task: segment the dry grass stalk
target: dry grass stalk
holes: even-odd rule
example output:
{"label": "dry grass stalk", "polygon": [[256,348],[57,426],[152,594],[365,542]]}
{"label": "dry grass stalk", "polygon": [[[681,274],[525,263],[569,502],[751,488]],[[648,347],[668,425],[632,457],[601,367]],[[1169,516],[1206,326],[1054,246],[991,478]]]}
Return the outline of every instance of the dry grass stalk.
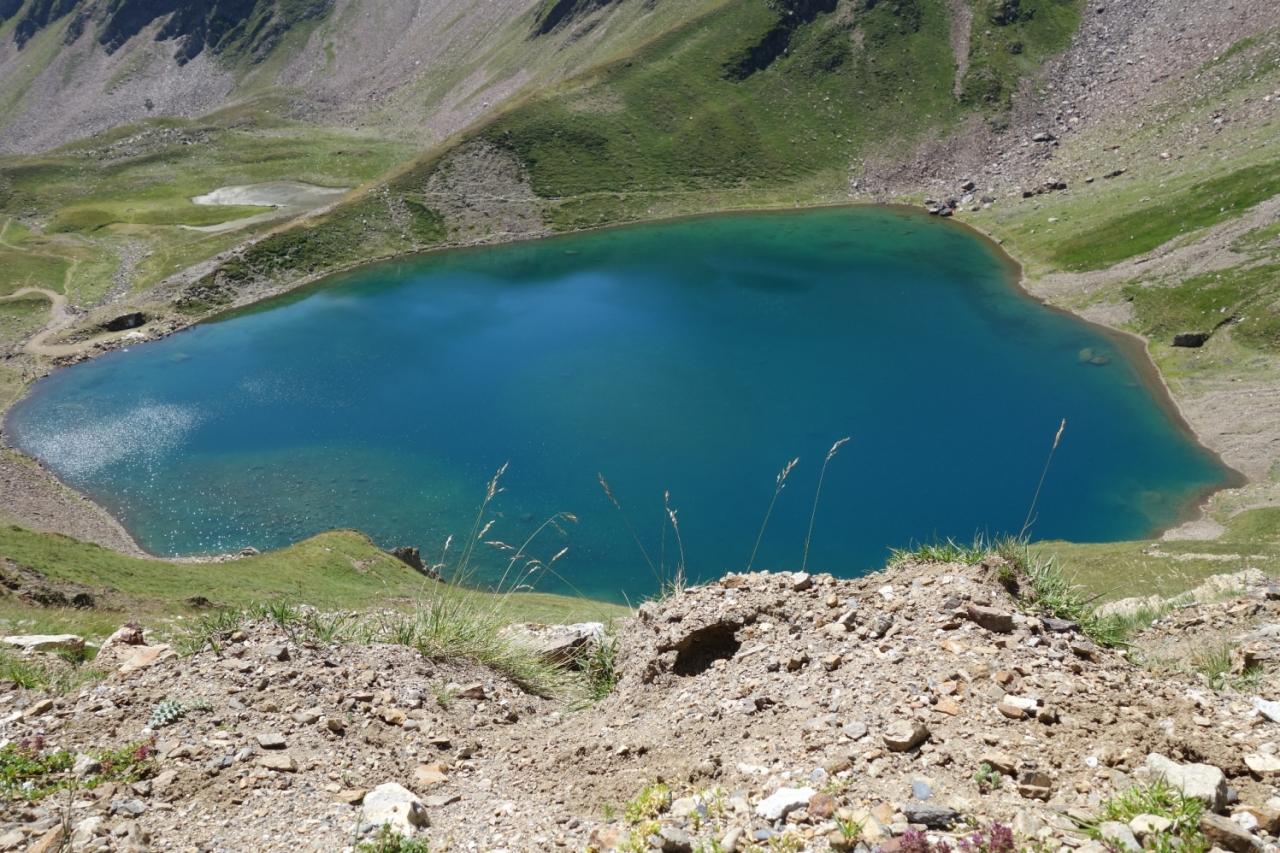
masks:
{"label": "dry grass stalk", "polygon": [[812,535],[818,506],[827,468],[842,446],[850,441],[851,437],[846,436],[833,443],[824,460],[819,479],[815,492],[808,529],[805,540],[801,569],[802,572],[806,570]]}
{"label": "dry grass stalk", "polygon": [[746,567],[746,572],[751,570],[766,529],[777,500],[786,483],[787,478],[800,461],[797,456],[788,462],[777,475],[773,494],[759,531],[750,557]]}

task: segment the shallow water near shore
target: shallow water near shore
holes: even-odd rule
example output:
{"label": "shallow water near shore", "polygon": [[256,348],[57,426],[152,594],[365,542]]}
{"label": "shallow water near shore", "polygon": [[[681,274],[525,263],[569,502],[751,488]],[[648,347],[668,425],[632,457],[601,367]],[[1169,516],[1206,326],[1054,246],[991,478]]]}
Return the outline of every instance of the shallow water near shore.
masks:
{"label": "shallow water near shore", "polygon": [[[55,373],[12,409],[6,424],[12,442],[115,513],[145,548],[164,555],[275,548],[331,527],[358,527],[383,545],[415,544],[433,560],[453,533],[452,557],[468,534],[489,477],[509,462],[484,540],[520,545],[548,517],[563,510],[577,517],[543,529],[528,551],[543,560],[569,549],[535,585],[612,600],[652,593],[656,581],[624,519],[598,485],[603,472],[652,562],[674,566],[681,543],[693,578],[745,568],[781,466],[798,456],[755,560],[756,568],[798,569],[822,461],[834,439],[852,436],[828,467],[814,525],[808,568],[852,576],[882,565],[888,548],[936,538],[1019,531],[1061,418],[1069,422],[1043,490],[1032,531],[1036,537],[1096,541],[1138,538],[1179,520],[1206,490],[1229,483],[1233,475],[1188,435],[1113,335],[1035,302],[1013,286],[1009,265],[990,244],[955,226],[893,209],[856,208],[700,218],[486,249],[445,253],[359,269],[285,300]],[[501,577],[510,552],[482,544],[476,557],[480,582]],[[679,542],[663,506],[666,491],[678,516]]]}

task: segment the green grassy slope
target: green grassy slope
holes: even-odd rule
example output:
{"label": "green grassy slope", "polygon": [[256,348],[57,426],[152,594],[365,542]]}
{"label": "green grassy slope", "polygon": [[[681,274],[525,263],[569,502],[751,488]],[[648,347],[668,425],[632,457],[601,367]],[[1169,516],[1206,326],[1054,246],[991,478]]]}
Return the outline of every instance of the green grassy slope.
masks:
{"label": "green grassy slope", "polygon": [[1055,542],[1038,543],[1032,550],[1041,557],[1055,557],[1068,577],[1103,600],[1155,594],[1170,597],[1194,587],[1211,575],[1235,572],[1252,567],[1272,576],[1280,576],[1280,508],[1264,508],[1246,511],[1228,521],[1225,532],[1219,539],[1206,541],[1142,541],[1090,544]]}
{"label": "green grassy slope", "polygon": [[1020,79],[1036,70],[1044,60],[1065,49],[1079,24],[1080,5],[1070,0],[978,0],[974,4],[968,69],[960,84],[963,101],[968,104],[1007,107]]}
{"label": "green grassy slope", "polygon": [[121,247],[132,242],[146,247],[133,276],[134,289],[144,289],[162,278],[229,247],[270,225],[261,225],[228,233],[206,233],[183,228],[225,222],[260,212],[263,208],[195,205],[189,199],[223,186],[289,179],[323,186],[356,187],[379,176],[414,153],[412,146],[373,134],[320,129],[272,117],[269,101],[219,113],[201,120],[169,120],[128,127],[47,154],[0,159],[0,248],[15,272],[0,287],[36,285],[62,291],[69,263],[95,261],[97,266],[76,268],[65,283],[74,302],[93,303],[109,288]]}
{"label": "green grassy slope", "polygon": [[[1211,272],[1147,272],[1171,250],[1196,246],[1216,226],[1228,226],[1280,193],[1280,118],[1273,109],[1263,109],[1280,83],[1280,28],[1258,36],[1242,39],[1188,77],[1196,83],[1190,92],[1181,78],[1153,88],[1148,105],[1132,121],[1108,123],[1065,139],[1054,157],[1063,173],[1075,173],[1070,190],[1022,204],[1001,205],[973,216],[971,220],[1000,236],[1034,280],[1056,272],[1102,273],[1099,283],[1066,298],[1070,307],[1084,308],[1097,304],[1126,304],[1132,310],[1132,328],[1166,348],[1177,331],[1210,331],[1227,320],[1233,341],[1257,353],[1280,354],[1280,288],[1276,275],[1280,257],[1280,227],[1265,221],[1228,242],[1210,261]],[[1205,133],[1206,115],[1232,116],[1252,112],[1248,120],[1214,122]],[[1124,266],[1140,256],[1150,256],[1146,264]],[[1118,177],[1104,178],[1118,166],[1124,169]]]}
{"label": "green grassy slope", "polygon": [[[355,244],[357,255],[347,261],[436,246],[428,230],[409,237],[396,213],[396,199],[431,210],[432,200],[422,195],[433,174],[476,145],[506,151],[521,165],[541,203],[543,217],[553,229],[567,230],[689,212],[784,203],[809,203],[846,200],[859,158],[903,152],[930,134],[945,134],[970,114],[999,120],[1005,105],[1000,99],[964,103],[954,97],[955,74],[951,44],[949,11],[943,0],[868,2],[730,0],[600,66],[509,109],[386,181],[385,187],[318,222],[270,238],[204,284],[195,305],[201,311],[228,299],[241,284],[262,277],[284,280],[322,272],[336,261],[328,247]],[[985,71],[1009,87],[1038,60],[1064,45],[1080,9],[1079,0],[1024,0],[1039,11],[1014,23],[1004,37],[1024,44],[1023,58]],[[976,39],[972,50],[989,52],[992,35]]]}
{"label": "green grassy slope", "polygon": [[[322,534],[282,550],[223,563],[200,563],[134,558],[59,535],[38,533],[13,525],[0,526],[0,559],[38,571],[50,580],[84,586],[102,599],[97,609],[38,608],[0,593],[0,632],[67,629],[106,634],[130,617],[157,625],[198,614],[186,601],[200,595],[219,607],[238,608],[265,601],[283,600],[329,610],[412,609],[415,603],[439,594],[441,583],[426,578],[384,552],[362,535],[345,530]],[[480,591],[470,592],[484,606],[496,601],[512,621],[570,622],[613,618],[626,612],[625,608],[578,598],[536,593],[515,593],[501,597]]]}

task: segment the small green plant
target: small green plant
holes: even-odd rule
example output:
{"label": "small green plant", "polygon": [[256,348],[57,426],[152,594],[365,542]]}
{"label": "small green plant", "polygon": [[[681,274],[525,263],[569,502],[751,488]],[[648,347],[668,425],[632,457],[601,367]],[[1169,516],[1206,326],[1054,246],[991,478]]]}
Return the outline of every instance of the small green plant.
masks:
{"label": "small green plant", "polygon": [[586,699],[590,702],[602,700],[612,692],[618,681],[617,661],[618,651],[618,640],[611,627],[595,642],[588,645],[578,661],[585,683]]}
{"label": "small green plant", "polygon": [[1162,779],[1149,785],[1135,786],[1103,803],[1098,820],[1085,826],[1085,831],[1093,838],[1101,841],[1100,824],[1110,821],[1128,822],[1139,815],[1152,815],[1172,821],[1168,829],[1148,835],[1144,842],[1144,848],[1162,853],[1204,853],[1212,846],[1200,830],[1200,821],[1204,808],[1199,800],[1185,796]]}
{"label": "small green plant", "polygon": [[1234,690],[1243,692],[1255,689],[1264,670],[1255,663],[1246,664],[1240,671],[1236,670],[1234,656],[1237,646],[1229,641],[1207,647],[1196,652],[1190,661],[1193,671],[1205,677],[1212,689],[1216,691]]}
{"label": "small green plant", "polygon": [[996,542],[991,554],[1005,561],[1000,565],[1001,581],[1024,609],[1035,614],[1075,622],[1083,633],[1099,645],[1113,647],[1126,645],[1131,632],[1144,626],[1141,621],[1135,618],[1097,615],[1094,606],[1097,595],[1087,595],[1081,587],[1070,579],[1055,558],[1033,555],[1026,539],[1009,538]]}
{"label": "small green plant", "polygon": [[211,703],[206,700],[201,699],[186,701],[167,699],[158,703],[153,710],[148,722],[148,727],[154,730],[174,724],[193,711],[208,711],[212,709]]}
{"label": "small green plant", "polygon": [[307,611],[303,621],[306,633],[319,644],[326,645],[343,642],[351,637],[358,623],[358,617],[351,613],[341,613],[323,614],[313,611]]}
{"label": "small green plant", "polygon": [[443,709],[448,709],[457,693],[457,689],[445,682],[437,682],[431,685],[431,690],[435,699],[437,706]]}
{"label": "small green plant", "polygon": [[849,788],[852,783],[852,779],[847,776],[831,776],[821,785],[820,790],[824,793],[834,796],[839,795]]}
{"label": "small green plant", "polygon": [[656,820],[644,820],[633,823],[627,837],[618,847],[619,853],[647,853],[652,849],[648,839],[660,831],[660,823]]}
{"label": "small green plant", "polygon": [[862,836],[864,827],[864,823],[848,818],[842,818],[838,816],[834,818],[837,829],[840,833],[843,840],[848,844],[855,844]]}
{"label": "small green plant", "polygon": [[91,789],[105,782],[134,782],[146,777],[153,768],[152,758],[155,749],[150,742],[135,743],[115,750],[104,751],[93,755],[97,768],[81,778],[76,778],[72,772],[77,756],[66,750],[47,750],[41,737],[0,746],[0,794],[3,798],[36,801],[56,792],[73,787]]}
{"label": "small green plant", "polygon": [[655,819],[670,807],[672,796],[669,786],[661,782],[654,782],[644,787],[636,797],[626,804],[624,814],[627,823],[634,825],[643,821]]}
{"label": "small green plant", "polygon": [[83,644],[57,650],[56,655],[65,662],[74,666],[79,666],[93,659],[96,653],[88,646]]}
{"label": "small green plant", "polygon": [[790,832],[785,832],[768,838],[768,849],[777,853],[801,853],[805,848],[805,840],[797,834]]}
{"label": "small green plant", "polygon": [[357,853],[430,853],[430,847],[426,840],[407,838],[395,831],[389,824],[384,824],[373,839],[361,843],[356,847]]}
{"label": "small green plant", "polygon": [[1003,782],[1003,775],[988,763],[983,762],[979,767],[974,776],[974,779],[980,791],[985,794],[991,791],[1001,789]]}
{"label": "small green plant", "polygon": [[206,648],[219,652],[223,641],[247,622],[250,617],[248,612],[240,610],[220,610],[203,616],[188,628],[184,633],[177,637],[174,644],[179,653],[187,656],[195,654]]}

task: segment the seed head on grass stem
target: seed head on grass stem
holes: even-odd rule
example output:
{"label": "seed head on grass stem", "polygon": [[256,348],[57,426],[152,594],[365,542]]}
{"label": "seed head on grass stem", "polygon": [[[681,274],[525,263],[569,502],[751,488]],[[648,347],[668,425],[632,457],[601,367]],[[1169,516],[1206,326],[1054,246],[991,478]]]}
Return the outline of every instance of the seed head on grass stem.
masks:
{"label": "seed head on grass stem", "polygon": [[785,486],[786,480],[799,461],[798,456],[786,464],[777,475],[775,488],[752,551],[745,570],[750,572],[778,497]]}
{"label": "seed head on grass stem", "polygon": [[1036,509],[1046,477],[1055,453],[1059,446],[1066,426],[1065,417],[1061,422],[1056,434],[1050,451],[1047,458],[1021,530],[1016,538],[1018,540],[1023,540],[1034,520]]}
{"label": "seed head on grass stem", "polygon": [[598,481],[606,497],[620,514],[627,529],[636,544],[655,579],[660,583],[662,579],[658,570],[641,541],[630,520],[611,488],[603,473],[598,473]]}
{"label": "seed head on grass stem", "polygon": [[824,460],[815,492],[808,529],[805,539],[801,570],[805,572],[816,515],[826,471],[830,463],[842,446],[850,441],[851,437],[846,436],[833,443]]}
{"label": "seed head on grass stem", "polygon": [[686,567],[685,552],[678,522],[677,511],[670,506],[670,493],[667,489],[664,493],[664,506],[672,528],[678,548],[679,560],[674,576],[667,586],[670,588],[666,591],[674,594],[684,590],[686,577]]}

